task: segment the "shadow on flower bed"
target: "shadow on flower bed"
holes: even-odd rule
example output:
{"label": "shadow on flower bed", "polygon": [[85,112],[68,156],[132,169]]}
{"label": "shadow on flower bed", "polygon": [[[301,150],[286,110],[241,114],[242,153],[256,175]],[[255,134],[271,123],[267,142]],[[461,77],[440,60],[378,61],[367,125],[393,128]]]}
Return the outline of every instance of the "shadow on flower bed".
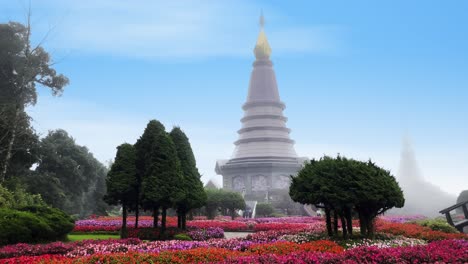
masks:
{"label": "shadow on flower bed", "polygon": [[181,229],[176,228],[172,227],[168,227],[170,228],[166,228],[165,234],[161,234],[161,229],[157,228],[127,228],[128,239],[129,238],[137,238],[143,240],[148,240],[152,241],[159,240],[169,240],[174,239],[175,234],[180,234],[185,232]]}

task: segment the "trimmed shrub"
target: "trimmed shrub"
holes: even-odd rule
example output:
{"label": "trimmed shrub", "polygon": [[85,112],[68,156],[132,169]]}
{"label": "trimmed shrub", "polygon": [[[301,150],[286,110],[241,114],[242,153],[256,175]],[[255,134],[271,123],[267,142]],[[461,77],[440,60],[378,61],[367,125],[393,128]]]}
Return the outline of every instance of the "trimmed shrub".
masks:
{"label": "trimmed shrub", "polygon": [[0,209],[0,244],[2,245],[18,243],[22,242],[27,243],[33,243],[49,241],[53,239],[54,233],[51,227],[41,218],[36,216],[32,213],[3,208],[4,209]]}
{"label": "trimmed shrub", "polygon": [[31,206],[16,210],[5,208],[0,209],[0,245],[19,243],[36,243],[53,241],[65,238],[66,234],[70,232],[74,227],[73,220],[63,212],[58,209],[40,206]]}
{"label": "trimmed shrub", "polygon": [[74,227],[74,220],[67,214],[59,209],[45,206],[28,206],[17,209],[20,211],[30,212],[34,214],[38,217],[44,219],[46,223],[50,226],[53,231],[53,240],[62,240],[66,238],[66,235],[72,231]]}
{"label": "trimmed shrub", "polygon": [[272,215],[274,213],[274,209],[272,205],[269,203],[258,203],[256,207],[256,214],[259,216],[267,217]]}

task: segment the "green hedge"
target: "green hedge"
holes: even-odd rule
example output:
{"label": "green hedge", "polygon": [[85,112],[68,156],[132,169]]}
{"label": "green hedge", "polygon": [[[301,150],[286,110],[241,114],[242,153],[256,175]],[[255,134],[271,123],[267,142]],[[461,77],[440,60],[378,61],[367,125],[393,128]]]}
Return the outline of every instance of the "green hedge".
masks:
{"label": "green hedge", "polygon": [[41,206],[29,206],[16,210],[5,208],[0,208],[0,245],[19,243],[36,243],[63,240],[66,236],[74,227],[74,222],[68,215],[58,209]]}

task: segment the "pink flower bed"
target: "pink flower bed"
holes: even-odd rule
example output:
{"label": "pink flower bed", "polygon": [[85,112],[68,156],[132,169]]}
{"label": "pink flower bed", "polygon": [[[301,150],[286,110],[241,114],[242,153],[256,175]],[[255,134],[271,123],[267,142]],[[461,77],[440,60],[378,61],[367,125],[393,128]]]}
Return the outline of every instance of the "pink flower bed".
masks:
{"label": "pink flower bed", "polygon": [[255,263],[276,263],[280,264],[293,263],[301,264],[306,263],[468,263],[468,242],[464,240],[445,240],[433,242],[427,245],[408,247],[380,248],[370,246],[351,249],[343,252],[338,245],[329,241],[318,241],[298,246],[293,243],[283,242],[260,245],[251,245],[242,252],[235,250],[216,248],[177,249],[171,252],[161,253],[130,252],[122,253],[118,250],[108,254],[97,254],[92,256],[76,257],[68,257],[52,255],[47,255],[32,257],[24,256],[15,258],[0,260],[0,263],[22,264],[27,263],[113,263],[212,263],[240,264]]}

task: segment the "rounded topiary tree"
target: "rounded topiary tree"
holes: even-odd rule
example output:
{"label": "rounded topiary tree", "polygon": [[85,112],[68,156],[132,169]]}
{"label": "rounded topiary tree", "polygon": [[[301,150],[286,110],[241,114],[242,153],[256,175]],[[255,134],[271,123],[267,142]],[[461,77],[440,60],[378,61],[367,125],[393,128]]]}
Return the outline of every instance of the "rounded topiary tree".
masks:
{"label": "rounded topiary tree", "polygon": [[[319,160],[312,160],[306,164],[296,177],[292,177],[292,183],[290,187],[290,196],[294,201],[306,204],[312,204],[325,209],[326,216],[327,230],[329,235],[336,234],[338,229],[337,225],[338,217],[341,219],[343,230],[343,235],[352,234],[352,210],[355,210],[359,215],[362,235],[372,237],[374,233],[374,220],[376,216],[383,213],[393,207],[403,207],[404,203],[403,193],[395,179],[390,172],[379,167],[370,161],[366,162],[358,161],[341,157],[333,158],[325,156]],[[332,227],[331,214],[333,213],[334,233]]]}
{"label": "rounded topiary tree", "polygon": [[256,206],[256,215],[266,217],[270,216],[274,213],[274,209],[272,205],[269,203],[258,203]]}

